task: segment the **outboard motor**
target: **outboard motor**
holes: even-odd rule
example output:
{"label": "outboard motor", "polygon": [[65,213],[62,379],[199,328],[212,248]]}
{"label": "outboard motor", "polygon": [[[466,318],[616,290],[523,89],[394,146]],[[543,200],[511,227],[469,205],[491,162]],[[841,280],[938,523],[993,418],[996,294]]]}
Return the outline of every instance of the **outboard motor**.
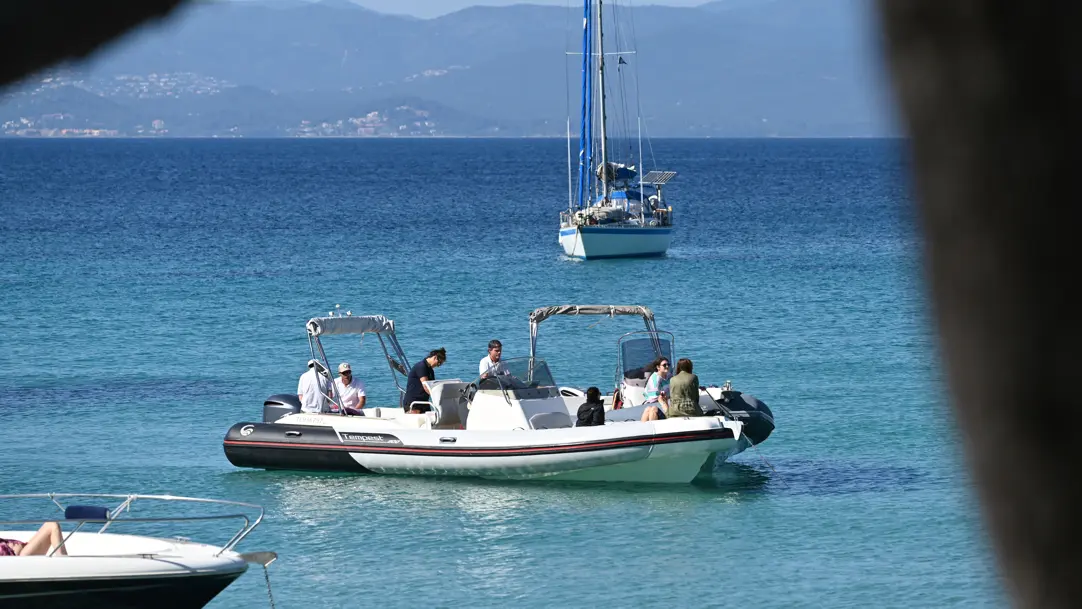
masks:
{"label": "outboard motor", "polygon": [[[721,398],[716,401],[733,415],[732,416],[744,424],[743,433],[751,442],[753,446],[766,440],[776,428],[772,412],[766,404],[753,396],[732,389],[721,388]],[[717,392],[716,388],[710,389]]]}
{"label": "outboard motor", "polygon": [[276,394],[267,398],[264,403],[263,414],[263,422],[268,423],[272,423],[287,415],[301,412],[301,405],[297,395],[293,394]]}

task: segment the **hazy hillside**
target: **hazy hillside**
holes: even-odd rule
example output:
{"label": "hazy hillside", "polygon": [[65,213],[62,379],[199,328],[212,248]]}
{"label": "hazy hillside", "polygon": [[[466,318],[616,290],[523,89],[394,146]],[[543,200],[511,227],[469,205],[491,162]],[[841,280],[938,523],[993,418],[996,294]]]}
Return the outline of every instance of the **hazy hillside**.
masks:
{"label": "hazy hillside", "polygon": [[[564,133],[569,108],[576,113],[580,57],[564,54],[578,50],[582,11],[550,6],[473,7],[429,20],[382,14],[342,0],[309,3],[281,1],[192,5],[170,24],[143,29],[89,63],[43,84],[36,77],[0,101],[0,131],[33,133],[42,114],[70,114],[75,122],[132,134],[136,125],[160,120],[164,129],[143,128],[142,135],[559,135]],[[889,122],[877,79],[875,46],[866,36],[864,0],[720,0],[692,8],[644,6],[607,15],[606,49],[638,52],[624,56],[627,65],[610,65],[610,86],[628,91],[626,118],[620,96],[614,96],[613,120],[632,125],[637,91],[652,136],[863,136],[889,133]],[[69,87],[98,96],[100,101],[70,94]],[[391,124],[389,113],[416,120]]]}

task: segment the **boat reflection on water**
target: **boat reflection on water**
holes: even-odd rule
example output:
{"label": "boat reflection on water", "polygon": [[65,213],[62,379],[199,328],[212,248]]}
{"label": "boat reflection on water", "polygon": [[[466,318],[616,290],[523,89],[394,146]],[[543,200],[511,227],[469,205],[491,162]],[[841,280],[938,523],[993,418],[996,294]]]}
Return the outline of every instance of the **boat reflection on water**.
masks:
{"label": "boat reflection on water", "polygon": [[430,514],[437,510],[458,513],[470,521],[490,526],[505,520],[519,520],[524,514],[570,507],[608,509],[616,508],[631,496],[644,501],[656,500],[659,505],[671,505],[682,497],[701,496],[704,492],[714,494],[734,494],[737,500],[743,495],[750,496],[774,486],[773,473],[758,464],[724,462],[698,476],[690,486],[562,481],[514,481],[471,479],[455,477],[431,478],[388,476],[369,476],[308,472],[236,472],[260,479],[268,496],[276,496],[282,514],[305,522],[330,518],[355,518],[360,510],[369,515],[376,511],[398,514]]}
{"label": "boat reflection on water", "polygon": [[[295,590],[320,588],[327,604],[348,606],[356,589],[340,584],[369,578],[373,565],[387,565],[445,584],[441,594],[512,602],[537,594],[551,583],[522,575],[568,559],[568,554],[616,539],[627,540],[629,519],[650,522],[648,538],[666,539],[686,533],[686,522],[698,522],[720,503],[743,513],[742,504],[761,500],[761,492],[772,487],[771,472],[752,464],[727,463],[687,485],[483,480],[457,477],[369,476],[315,472],[237,470],[228,475],[236,485],[259,486],[262,499],[275,520],[287,521],[274,529],[279,533],[278,545],[289,549],[289,559],[280,568]],[[415,578],[389,578],[380,586],[380,598],[418,598]],[[707,524],[701,532],[709,535],[712,525]]]}

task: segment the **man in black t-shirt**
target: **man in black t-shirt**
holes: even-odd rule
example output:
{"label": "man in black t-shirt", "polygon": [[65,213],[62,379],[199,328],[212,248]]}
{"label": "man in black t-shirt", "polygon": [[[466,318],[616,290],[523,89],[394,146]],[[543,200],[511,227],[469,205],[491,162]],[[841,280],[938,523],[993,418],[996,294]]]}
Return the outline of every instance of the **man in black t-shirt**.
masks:
{"label": "man in black t-shirt", "polygon": [[[431,410],[430,397],[429,391],[423,382],[435,380],[434,368],[442,365],[446,359],[446,352],[443,347],[430,352],[427,357],[417,362],[411,369],[408,375],[407,384],[401,405],[403,409],[411,413],[423,413]],[[414,404],[414,402],[427,402],[423,404]]]}

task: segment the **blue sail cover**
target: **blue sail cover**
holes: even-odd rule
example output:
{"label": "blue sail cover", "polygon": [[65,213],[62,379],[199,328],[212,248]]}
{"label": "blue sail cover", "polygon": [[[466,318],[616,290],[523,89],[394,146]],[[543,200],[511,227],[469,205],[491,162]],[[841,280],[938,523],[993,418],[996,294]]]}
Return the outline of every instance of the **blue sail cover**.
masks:
{"label": "blue sail cover", "polygon": [[[626,199],[630,201],[641,201],[645,199],[641,192],[634,190],[615,190],[610,192],[609,199],[616,201]],[[602,197],[597,196],[594,203],[602,201]]]}
{"label": "blue sail cover", "polygon": [[628,181],[633,179],[639,174],[635,170],[625,166],[621,166],[616,168],[614,177],[614,181]]}
{"label": "blue sail cover", "polygon": [[628,182],[634,179],[639,174],[634,168],[620,163],[607,162],[607,171],[603,171],[603,168],[600,164],[597,169],[597,173],[599,180],[605,175],[605,181],[610,182]]}
{"label": "blue sail cover", "polygon": [[593,64],[592,25],[592,0],[584,0],[583,38],[582,47],[582,98],[580,130],[580,143],[578,181],[577,203],[580,208],[590,199],[591,182],[592,152],[591,148],[593,127],[592,123],[593,105],[592,92],[593,88],[592,71]]}

